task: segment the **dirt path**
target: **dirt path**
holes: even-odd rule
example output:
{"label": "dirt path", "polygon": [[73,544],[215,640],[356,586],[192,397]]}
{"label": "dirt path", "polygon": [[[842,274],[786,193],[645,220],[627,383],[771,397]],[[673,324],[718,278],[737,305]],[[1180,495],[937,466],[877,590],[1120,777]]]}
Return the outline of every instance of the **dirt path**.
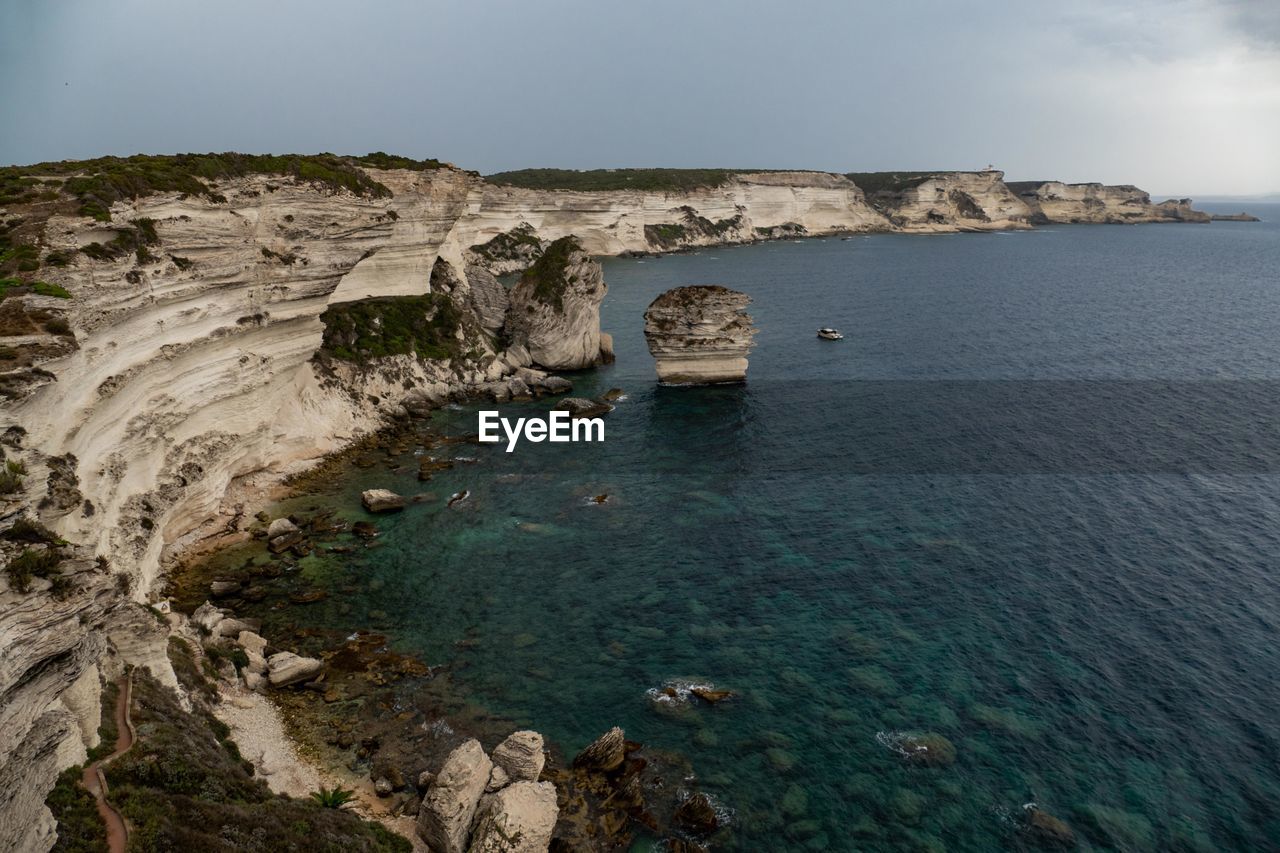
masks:
{"label": "dirt path", "polygon": [[134,742],[136,735],[131,719],[130,712],[132,685],[132,671],[121,678],[116,709],[117,738],[114,750],[110,755],[86,767],[82,777],[82,785],[94,795],[98,812],[105,825],[110,853],[125,853],[128,837],[128,830],[122,815],[107,799],[108,789],[102,767],[130,749]]}

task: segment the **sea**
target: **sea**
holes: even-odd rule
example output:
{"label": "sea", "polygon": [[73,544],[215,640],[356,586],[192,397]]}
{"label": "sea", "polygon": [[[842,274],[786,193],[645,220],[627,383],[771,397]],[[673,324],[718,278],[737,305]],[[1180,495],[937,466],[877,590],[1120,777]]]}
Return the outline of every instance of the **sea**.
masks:
{"label": "sea", "polygon": [[[684,756],[691,771],[681,782],[710,794],[728,825],[709,841],[712,850],[985,851],[1040,849],[1026,825],[1033,809],[1061,819],[1082,851],[1280,850],[1280,205],[1253,205],[1263,223],[1043,226],[1030,231],[945,235],[872,234],[717,248],[660,257],[606,259],[602,327],[615,337],[616,363],[570,376],[579,397],[621,389],[600,443],[447,446],[454,468],[435,474],[426,499],[378,522],[378,547],[302,561],[308,584],[346,591],[288,614],[289,621],[354,631],[374,625],[399,649],[451,670],[454,686],[487,712],[540,731],[568,756],[616,724],[633,740]],[[745,385],[659,387],[643,334],[644,308],[665,289],[688,284],[719,284],[748,293],[758,333]],[[424,491],[414,467],[347,469],[328,498],[347,520],[365,519],[358,492],[377,485],[409,495]],[[453,407],[436,415],[434,428],[457,437],[477,432],[477,407]],[[911,748],[921,734],[945,737],[955,758],[921,763]],[[496,407],[508,418],[546,412],[547,401]],[[699,684],[733,693],[711,704],[688,691]],[[839,328],[843,341],[817,339],[823,326]]]}

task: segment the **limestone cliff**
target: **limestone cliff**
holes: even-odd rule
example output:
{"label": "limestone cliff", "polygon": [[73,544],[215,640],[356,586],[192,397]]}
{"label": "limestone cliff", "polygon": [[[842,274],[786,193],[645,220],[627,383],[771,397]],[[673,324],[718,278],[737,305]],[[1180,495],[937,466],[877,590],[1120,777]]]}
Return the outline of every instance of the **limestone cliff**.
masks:
{"label": "limestone cliff", "polygon": [[606,290],[601,266],[584,252],[576,237],[563,237],[549,245],[539,258],[522,276],[511,292],[505,330],[507,340],[513,349],[520,348],[527,352],[532,363],[549,370],[574,370],[595,366],[603,361],[600,326],[600,309]]}
{"label": "limestone cliff", "polygon": [[649,350],[655,359],[659,380],[665,384],[716,384],[742,382],[746,379],[747,355],[754,344],[752,339],[756,332],[745,309],[750,302],[748,295],[720,286],[708,285],[679,287],[666,291],[654,300],[645,312],[645,335]]}
{"label": "limestone cliff", "polygon": [[873,173],[851,174],[850,178],[864,187],[871,205],[901,230],[920,233],[1019,229],[1030,227],[1031,209],[1005,186],[1002,172],[995,170],[974,172],[902,173]]}
{"label": "limestone cliff", "polygon": [[1193,210],[1189,199],[1170,200],[1157,204],[1153,203],[1148,193],[1130,185],[1109,186],[1097,183],[1066,184],[1055,181],[1040,182],[1016,182],[1008,185],[1028,207],[1034,222],[1118,224],[1156,222],[1209,222],[1209,214]]}

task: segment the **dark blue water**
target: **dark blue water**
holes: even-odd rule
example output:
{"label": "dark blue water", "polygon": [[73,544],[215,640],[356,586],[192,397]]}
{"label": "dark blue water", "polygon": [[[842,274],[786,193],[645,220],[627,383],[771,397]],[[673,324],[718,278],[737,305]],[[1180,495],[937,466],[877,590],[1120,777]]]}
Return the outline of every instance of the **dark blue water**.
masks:
{"label": "dark blue water", "polygon": [[[610,725],[623,724],[630,738],[688,754],[703,787],[734,814],[718,850],[1018,850],[1023,805],[1032,802],[1070,824],[1083,850],[1280,850],[1280,473],[1276,403],[1280,389],[1280,208],[1255,206],[1269,223],[1119,227],[1057,226],[1026,233],[916,237],[885,235],[724,249],[653,259],[607,261],[603,327],[615,335],[617,364],[577,378],[580,391],[625,389],[602,445],[463,446],[453,453],[479,457],[429,484],[438,497],[385,521],[381,549],[306,563],[314,581],[359,585],[358,596],[316,606],[310,618],[359,626],[375,619],[404,647],[459,667],[455,678],[478,704],[536,726],[572,753]],[[719,283],[750,293],[760,333],[744,388],[659,389],[641,332],[643,308],[667,287]],[[907,732],[938,732],[956,745],[956,763],[939,769],[909,766],[893,745]],[[709,682],[738,694],[727,703],[657,702],[647,690],[681,682]],[[412,494],[417,483],[367,471],[344,485],[341,503],[374,482]],[[475,432],[474,413],[460,409],[441,418],[451,432]],[[813,330],[829,324],[845,331],[843,343],[817,341]],[[465,487],[473,497],[450,511],[442,498]]]}

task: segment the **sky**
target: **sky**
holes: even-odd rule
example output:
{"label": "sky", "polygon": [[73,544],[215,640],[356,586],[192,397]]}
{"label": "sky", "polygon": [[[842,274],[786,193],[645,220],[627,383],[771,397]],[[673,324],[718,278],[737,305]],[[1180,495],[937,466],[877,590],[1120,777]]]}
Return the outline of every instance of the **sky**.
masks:
{"label": "sky", "polygon": [[1009,178],[1134,183],[1161,196],[1280,192],[1280,0],[1075,0],[1071,3],[811,0],[648,0],[628,3],[609,0],[270,2],[159,0],[4,0],[0,7],[0,78],[3,82],[0,164],[112,155],[204,151],[364,153],[375,150],[444,160],[486,173],[525,167],[593,168],[639,166],[821,169],[837,171],[1001,168]]}

